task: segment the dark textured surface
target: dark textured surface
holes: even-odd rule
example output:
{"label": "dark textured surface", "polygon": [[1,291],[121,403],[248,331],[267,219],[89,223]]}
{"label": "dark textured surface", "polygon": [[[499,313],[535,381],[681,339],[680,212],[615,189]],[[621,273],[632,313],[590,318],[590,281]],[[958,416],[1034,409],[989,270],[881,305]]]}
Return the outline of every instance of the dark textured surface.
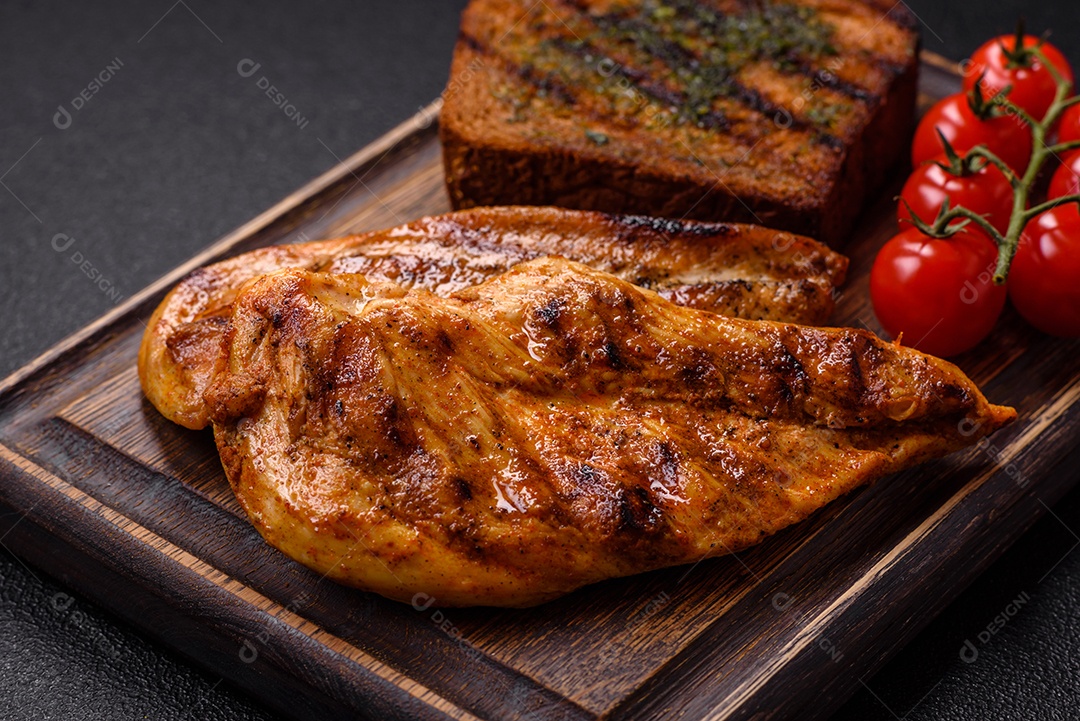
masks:
{"label": "dark textured surface", "polygon": [[[219,7],[208,3],[6,4],[0,11],[0,82],[7,91],[0,109],[0,308],[6,321],[0,353],[0,374],[14,369],[152,280],[404,119],[436,95],[444,83],[461,2],[367,0],[362,4],[309,2],[292,6]],[[839,713],[839,719],[1073,719],[1080,704],[1080,549],[1071,554],[1080,524],[1080,493],[1074,491],[889,664]],[[272,718],[258,704],[166,649],[152,643],[4,551],[0,555],[0,718]],[[1080,5],[1007,0],[992,5],[921,0],[910,4],[924,22],[926,47],[959,58],[992,33],[1007,30],[1021,11],[1033,29],[1055,27],[1055,40],[1080,64]],[[120,67],[61,131],[53,116],[117,58]],[[261,77],[279,88],[303,120],[290,119],[258,86]],[[236,67],[244,58],[262,64],[250,77],[242,77]],[[959,656],[969,638],[979,653],[971,664]],[[62,253],[52,247],[58,233],[75,239]],[[998,632],[979,637],[999,616],[1006,621]]]}

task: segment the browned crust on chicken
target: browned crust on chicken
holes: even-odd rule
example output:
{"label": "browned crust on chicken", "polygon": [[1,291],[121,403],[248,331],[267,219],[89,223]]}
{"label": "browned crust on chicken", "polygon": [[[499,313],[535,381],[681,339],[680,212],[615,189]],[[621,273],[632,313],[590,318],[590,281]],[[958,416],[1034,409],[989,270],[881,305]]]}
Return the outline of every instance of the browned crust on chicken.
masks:
{"label": "browned crust on chicken", "polygon": [[558,255],[577,260],[653,290],[677,303],[744,318],[781,320],[810,324],[823,324],[834,309],[833,292],[844,280],[848,259],[809,239],[753,226],[669,221],[547,208],[485,208],[426,218],[404,226],[334,240],[259,249],[195,271],[171,291],[152,315],[139,352],[139,374],[145,394],[165,417],[188,428],[201,429],[209,423],[202,393],[225,360],[221,334],[241,285],[263,274],[288,267],[333,273],[363,273],[372,281],[391,281],[445,295],[498,274],[518,262],[546,255]]}
{"label": "browned crust on chicken", "polygon": [[766,0],[762,2],[675,0],[473,0],[465,11],[439,118],[448,193],[455,208],[504,204],[549,205],[656,216],[757,223],[808,235],[836,247],[845,241],[866,199],[887,180],[887,171],[903,160],[914,121],[918,66],[916,22],[903,4],[848,0]]}
{"label": "browned crust on chicken", "polygon": [[551,599],[588,583],[740,550],[791,524],[852,489],[915,463],[970,445],[1016,417],[1013,409],[991,405],[959,368],[860,331],[739,320],[672,304],[654,293],[568,260],[542,259],[519,264],[505,274],[442,298],[423,290],[367,282],[362,276],[283,271],[260,278],[240,293],[230,327],[227,367],[206,394],[224,467],[238,500],[270,545],[338,581],[406,602],[422,591],[443,605],[527,606]]}

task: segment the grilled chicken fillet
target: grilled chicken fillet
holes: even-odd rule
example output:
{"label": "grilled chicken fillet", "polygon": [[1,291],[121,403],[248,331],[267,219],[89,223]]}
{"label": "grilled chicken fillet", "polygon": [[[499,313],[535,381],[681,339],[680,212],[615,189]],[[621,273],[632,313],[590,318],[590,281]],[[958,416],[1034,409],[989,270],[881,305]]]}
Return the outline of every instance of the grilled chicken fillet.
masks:
{"label": "grilled chicken fillet", "polygon": [[962,371],[944,361],[882,341],[866,332],[734,319],[672,303],[653,292],[563,258],[521,262],[505,274],[444,296],[352,275],[283,270],[252,281],[235,299],[225,366],[206,393],[221,457],[235,495],[266,540],[293,558],[338,581],[403,601],[425,592],[442,605],[530,606],[590,583],[736,551],[763,539],[860,485],[924,460],[967,446],[1016,417],[1013,409],[991,405]]}
{"label": "grilled chicken fillet", "polygon": [[361,273],[373,281],[389,281],[446,295],[487,279],[524,260],[547,255],[565,256],[654,290],[676,303],[740,317],[823,324],[834,309],[833,290],[843,282],[848,260],[810,239],[754,226],[673,221],[546,208],[488,208],[426,218],[404,226],[333,240],[256,250],[195,271],[170,292],[152,316],[139,353],[139,374],[145,394],[162,414],[185,427],[199,429],[209,424],[202,394],[224,362],[223,333],[237,292],[245,282],[276,269],[292,267],[331,273]]}

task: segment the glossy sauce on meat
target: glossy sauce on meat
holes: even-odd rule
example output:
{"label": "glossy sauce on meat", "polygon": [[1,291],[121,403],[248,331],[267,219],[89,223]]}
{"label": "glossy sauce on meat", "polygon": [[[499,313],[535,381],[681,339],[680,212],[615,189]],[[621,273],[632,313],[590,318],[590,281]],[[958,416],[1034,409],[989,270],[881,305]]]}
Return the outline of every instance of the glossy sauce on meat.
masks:
{"label": "glossy sauce on meat", "polygon": [[849,490],[921,461],[971,444],[1015,417],[1014,410],[991,405],[956,366],[858,331],[740,320],[681,306],[618,278],[560,258],[521,262],[506,273],[443,297],[355,275],[283,270],[252,281],[237,297],[229,329],[225,364],[206,393],[219,451],[235,495],[268,542],[299,561],[340,582],[406,601],[423,592],[442,605],[526,606],[542,602],[589,583],[737,551],[797,521]]}
{"label": "glossy sauce on meat", "polygon": [[361,273],[374,282],[389,281],[446,295],[481,282],[522,261],[552,255],[576,260],[657,292],[678,304],[744,318],[781,320],[811,324],[824,324],[834,307],[833,292],[844,280],[848,260],[810,239],[754,226],[688,222],[542,208],[481,208],[427,218],[399,227],[334,240],[258,249],[193,272],[164,299],[150,320],[139,354],[140,381],[149,400],[169,419],[194,430],[208,425],[208,418],[202,395],[224,360],[221,330],[240,287],[263,274],[289,267],[332,273]]}

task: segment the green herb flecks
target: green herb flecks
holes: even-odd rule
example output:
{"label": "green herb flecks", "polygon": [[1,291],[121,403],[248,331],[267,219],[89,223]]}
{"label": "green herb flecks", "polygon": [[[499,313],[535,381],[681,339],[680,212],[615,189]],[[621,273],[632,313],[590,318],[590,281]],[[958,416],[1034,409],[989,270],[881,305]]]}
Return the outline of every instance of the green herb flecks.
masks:
{"label": "green herb flecks", "polygon": [[596,131],[587,128],[584,132],[586,138],[595,144],[599,146],[605,145],[609,142],[609,138],[606,134]]}
{"label": "green herb flecks", "polygon": [[[727,119],[718,99],[733,99],[760,113],[771,114],[777,110],[760,94],[741,85],[737,79],[740,70],[752,63],[766,61],[782,72],[802,71],[838,53],[832,43],[834,27],[821,19],[815,9],[767,0],[757,0],[739,15],[727,15],[697,0],[646,0],[642,3],[623,3],[602,14],[567,14],[531,31],[545,38],[530,47],[524,43],[517,62],[546,78],[556,79],[563,87],[586,90],[591,102],[602,100],[609,106],[601,111],[620,118],[633,118],[644,127],[690,124],[703,128],[726,128]],[[805,115],[805,119],[815,125],[830,126],[835,118],[823,111]]]}
{"label": "green herb flecks", "polygon": [[[735,79],[740,69],[753,62],[769,61],[781,72],[790,72],[838,53],[832,42],[833,26],[820,18],[815,9],[771,1],[756,3],[741,15],[726,15],[704,3],[693,0],[647,0],[640,6],[628,5],[600,15],[589,16],[588,20],[601,30],[602,47],[609,44],[616,55],[632,57],[633,71],[621,68],[620,76],[653,101],[674,109],[679,119],[709,126],[717,98],[735,98],[746,102],[748,94]],[[661,91],[665,86],[660,73],[674,75],[676,96]],[[583,27],[581,37],[591,37]],[[665,71],[657,72],[658,63]]]}

